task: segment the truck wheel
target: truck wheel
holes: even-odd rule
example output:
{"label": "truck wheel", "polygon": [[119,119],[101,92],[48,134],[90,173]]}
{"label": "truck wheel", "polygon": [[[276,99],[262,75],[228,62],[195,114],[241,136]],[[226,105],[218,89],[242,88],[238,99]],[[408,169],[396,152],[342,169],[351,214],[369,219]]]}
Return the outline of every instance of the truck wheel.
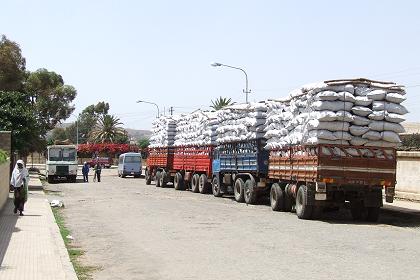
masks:
{"label": "truck wheel", "polygon": [[145,172],[145,177],[146,185],[150,185],[152,180],[152,179],[151,177],[148,169],[146,169]]}
{"label": "truck wheel", "polygon": [[270,201],[271,207],[273,211],[284,211],[285,209],[285,195],[279,184],[276,183],[272,185],[270,192]]}
{"label": "truck wheel", "polygon": [[368,207],[367,210],[367,215],[366,220],[369,222],[377,222],[379,217],[380,211],[380,207]]}
{"label": "truck wheel", "polygon": [[174,180],[174,186],[175,190],[183,190],[184,188],[183,183],[184,185],[182,174],[179,172],[178,171],[175,175]]}
{"label": "truck wheel", "polygon": [[53,176],[48,175],[47,180],[48,183],[53,183],[54,179],[53,181]]}
{"label": "truck wheel", "polygon": [[164,188],[164,187],[168,186],[167,185],[166,177],[167,175],[165,171],[162,171],[160,175],[160,187]]}
{"label": "truck wheel", "polygon": [[220,187],[220,184],[218,178],[215,176],[212,181],[212,191],[214,196],[217,197],[221,197],[222,195]]}
{"label": "truck wheel", "polygon": [[161,172],[159,171],[157,171],[155,177],[155,185],[156,187],[160,187],[161,186],[160,184]]}
{"label": "truck wheel", "polygon": [[362,202],[359,200],[351,200],[350,203],[350,209],[353,220],[361,220],[363,215],[364,209]]}
{"label": "truck wheel", "polygon": [[244,181],[240,178],[239,178],[235,181],[234,188],[234,192],[235,200],[240,203],[242,203],[245,201],[244,198]]}
{"label": "truck wheel", "polygon": [[291,212],[292,210],[293,203],[292,202],[292,198],[288,193],[284,191],[283,193],[284,195],[284,211],[287,212]]}
{"label": "truck wheel", "polygon": [[244,199],[247,204],[255,204],[257,200],[257,192],[256,188],[255,181],[250,179],[247,179],[244,185]]}
{"label": "truck wheel", "polygon": [[191,191],[195,193],[198,193],[199,191],[199,174],[194,174],[191,180]]}
{"label": "truck wheel", "polygon": [[201,174],[199,177],[199,192],[202,194],[206,194],[208,192],[208,188],[207,175],[205,174]]}
{"label": "truck wheel", "polygon": [[308,205],[307,206],[308,196],[308,187],[305,185],[303,185],[299,187],[296,197],[296,213],[299,219],[310,219],[312,215],[313,207],[314,206]]}

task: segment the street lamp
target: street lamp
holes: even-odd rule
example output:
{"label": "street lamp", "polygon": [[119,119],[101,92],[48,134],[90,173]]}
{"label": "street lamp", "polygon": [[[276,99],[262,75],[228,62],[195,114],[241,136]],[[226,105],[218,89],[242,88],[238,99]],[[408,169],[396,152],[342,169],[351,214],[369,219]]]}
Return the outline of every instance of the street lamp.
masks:
{"label": "street lamp", "polygon": [[76,122],[75,120],[76,124],[76,145],[78,148],[79,140],[79,115],[75,116],[77,115],[71,114],[72,115],[75,117],[76,117]]}
{"label": "street lamp", "polygon": [[138,103],[142,103],[151,104],[155,106],[156,106],[157,110],[158,114],[157,112],[157,118],[159,118],[160,114],[158,105],[155,103],[142,100],[139,100],[135,102]]}
{"label": "street lamp", "polygon": [[245,90],[242,91],[246,94],[246,103],[248,103],[248,95],[251,91],[248,88],[248,78],[247,74],[244,69],[237,67],[224,64],[216,62],[215,62],[210,65],[214,67],[218,67],[222,66],[230,68],[235,69],[242,71],[245,75],[246,85]]}

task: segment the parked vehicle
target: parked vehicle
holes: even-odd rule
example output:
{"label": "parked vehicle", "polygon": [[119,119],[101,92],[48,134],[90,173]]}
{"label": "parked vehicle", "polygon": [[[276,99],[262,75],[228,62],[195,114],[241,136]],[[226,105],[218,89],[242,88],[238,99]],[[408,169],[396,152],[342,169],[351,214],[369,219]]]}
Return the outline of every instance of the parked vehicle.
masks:
{"label": "parked vehicle", "polygon": [[174,152],[173,169],[175,173],[173,182],[175,190],[189,189],[194,192],[207,193],[209,190],[211,185],[212,171],[212,166],[213,146],[185,146],[183,147],[175,147]]}
{"label": "parked vehicle", "polygon": [[251,140],[253,141],[238,142],[222,144],[216,147],[214,151],[212,183],[212,189],[214,196],[220,197],[225,193],[233,193],[237,202],[245,202],[251,204],[255,203],[259,195],[267,190],[268,160],[268,151],[264,150],[264,140]]}
{"label": "parked vehicle", "polygon": [[147,166],[145,172],[145,176],[146,184],[150,185],[152,180],[154,180],[157,187],[163,186],[162,187],[166,186],[167,182],[172,182],[175,174],[173,169],[174,155],[174,147],[158,147],[154,148],[149,148],[148,151]]}
{"label": "parked vehicle", "polygon": [[78,165],[77,158],[77,150],[75,145],[52,145],[47,147],[46,172],[46,177],[49,184],[55,180],[62,180],[64,179],[70,182],[76,182]]}
{"label": "parked vehicle", "polygon": [[307,219],[316,217],[317,213],[326,208],[338,207],[343,206],[346,201],[350,201],[350,207],[353,218],[357,220],[363,218],[369,221],[376,221],[379,216],[379,209],[383,206],[382,195],[382,189],[385,189],[386,202],[393,202],[396,179],[396,152],[394,148],[369,147],[362,146],[326,145],[317,145],[313,146],[292,146],[270,152],[268,176],[271,184],[270,199],[272,209],[276,211],[290,211],[294,204],[298,218]]}
{"label": "parked vehicle", "polygon": [[112,158],[108,157],[99,157],[97,158],[93,158],[89,161],[86,163],[92,168],[98,163],[104,168],[110,168],[113,163],[113,162]]}
{"label": "parked vehicle", "polygon": [[140,153],[128,152],[130,153],[125,153],[120,155],[119,157],[118,168],[118,176],[123,178],[127,176],[134,176],[135,178],[139,178],[142,173],[142,160],[141,155]]}

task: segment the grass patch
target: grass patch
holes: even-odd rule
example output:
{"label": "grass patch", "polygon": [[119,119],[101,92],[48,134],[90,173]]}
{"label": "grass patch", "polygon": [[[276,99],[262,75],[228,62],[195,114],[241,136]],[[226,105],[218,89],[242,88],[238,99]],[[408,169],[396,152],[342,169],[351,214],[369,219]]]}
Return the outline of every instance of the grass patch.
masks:
{"label": "grass patch", "polygon": [[92,273],[100,268],[99,267],[91,266],[86,266],[81,263],[80,257],[83,256],[85,252],[72,244],[72,240],[68,239],[67,237],[70,233],[69,229],[66,227],[63,214],[62,209],[56,208],[52,208],[53,213],[61,235],[63,239],[68,252],[69,256],[79,280],[88,280],[92,279]]}

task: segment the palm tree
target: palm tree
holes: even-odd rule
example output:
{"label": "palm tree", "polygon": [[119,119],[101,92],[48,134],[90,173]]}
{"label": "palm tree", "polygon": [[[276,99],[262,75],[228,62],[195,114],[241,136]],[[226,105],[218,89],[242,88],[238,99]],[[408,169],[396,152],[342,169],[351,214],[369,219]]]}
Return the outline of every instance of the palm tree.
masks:
{"label": "palm tree", "polygon": [[218,99],[210,101],[212,102],[212,105],[210,107],[217,111],[223,108],[232,104],[231,102],[231,98],[224,98],[220,96]]}
{"label": "palm tree", "polygon": [[126,135],[126,131],[119,125],[122,125],[119,118],[112,115],[105,114],[100,116],[96,124],[90,134],[90,138],[95,142],[106,143],[113,143],[118,136]]}

